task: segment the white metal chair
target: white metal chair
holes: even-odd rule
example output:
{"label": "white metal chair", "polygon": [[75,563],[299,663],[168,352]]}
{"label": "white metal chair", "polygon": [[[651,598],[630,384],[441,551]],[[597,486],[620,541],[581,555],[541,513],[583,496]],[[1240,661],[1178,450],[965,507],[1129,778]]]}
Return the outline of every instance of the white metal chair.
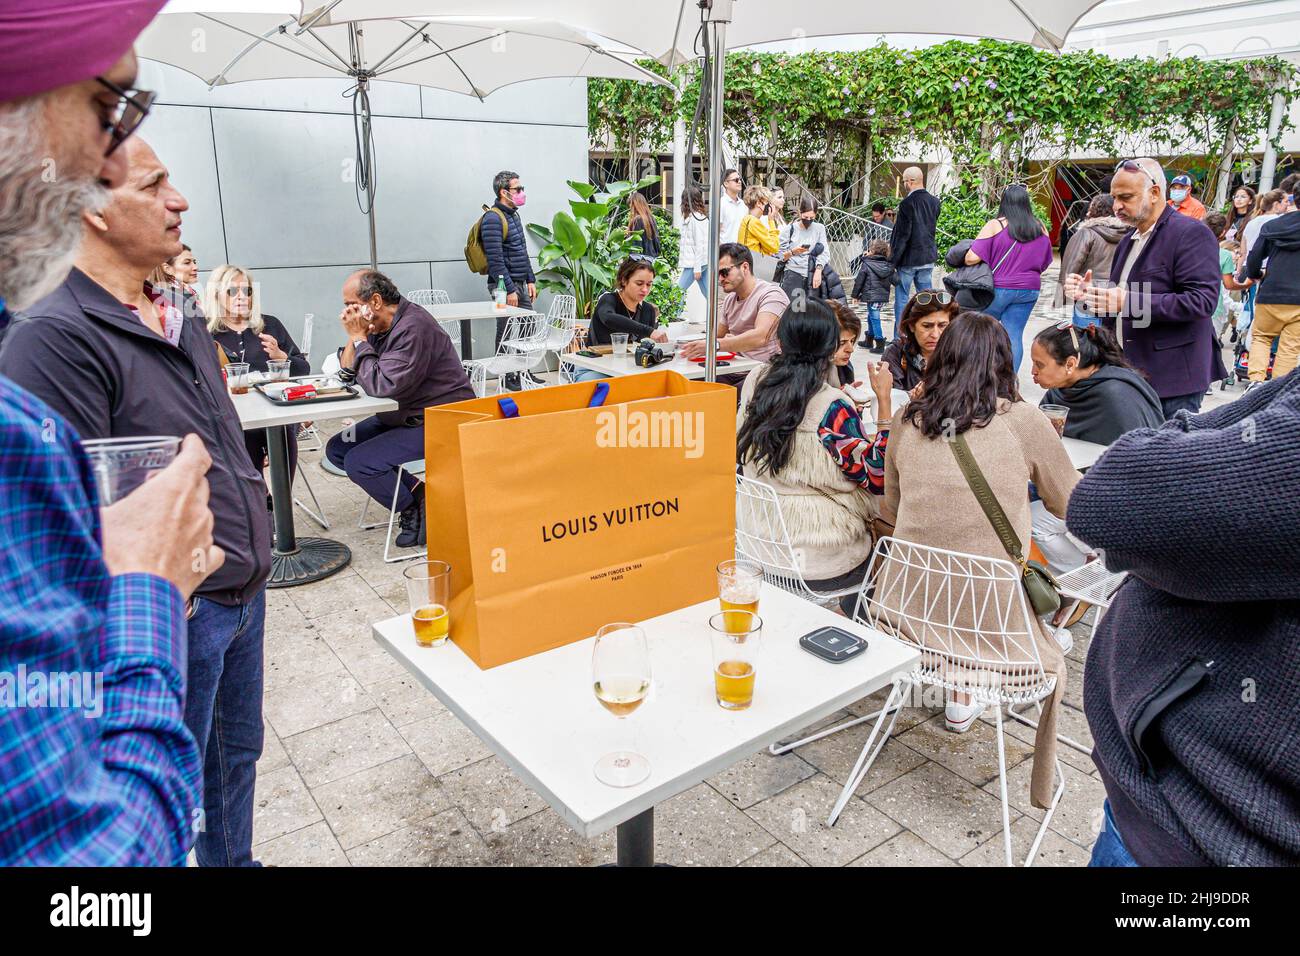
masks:
{"label": "white metal chair", "polygon": [[736,554],[762,565],[766,581],[803,598],[821,604],[836,601],[841,597],[855,593],[859,589],[856,585],[833,591],[816,591],[805,583],[774,487],[763,482],[737,473],[736,478]]}
{"label": "white metal chair", "polygon": [[486,367],[482,362],[470,361],[462,361],[462,366],[468,378],[475,395],[482,398],[486,393]]}
{"label": "white metal chair", "polygon": [[548,352],[549,325],[546,317],[538,313],[527,313],[509,319],[496,353],[492,358],[474,361],[485,366],[485,375],[495,377],[497,382],[497,392],[502,393],[504,376],[516,374],[527,380],[527,373],[531,373],[542,365]]}
{"label": "white metal chair", "polygon": [[547,315],[548,330],[547,349],[558,354],[567,351],[573,342],[576,334],[576,300],[574,296],[560,294],[554,297]]}
{"label": "white metal chair", "polygon": [[[974,702],[993,707],[995,713],[1004,847],[1007,865],[1012,865],[1009,806],[1007,791],[1003,706],[1035,704],[1041,713],[1042,701],[1053,693],[1056,678],[1044,670],[1035,639],[1037,621],[1028,608],[1018,567],[1010,561],[960,553],[886,537],[878,541],[860,591],[854,619],[892,635],[923,652],[917,668],[894,683],[882,710],[772,751],[782,753],[833,732],[875,718],[876,723],[827,822],[833,824],[887,742],[908,693],[928,686],[970,695]],[[1060,781],[1024,863],[1031,866],[1065,788],[1065,774],[1058,759],[1054,766]]]}
{"label": "white metal chair", "polygon": [[[448,292],[440,289],[418,289],[404,293],[404,297],[409,301],[423,307],[441,305],[450,305],[452,301]],[[457,353],[460,354],[462,341],[460,320],[438,320],[439,324],[451,339]]]}
{"label": "white metal chair", "polygon": [[[404,463],[399,466],[388,516],[383,560],[387,563],[394,563],[426,556],[428,550],[411,550],[408,554],[391,555],[394,542],[393,528],[398,518],[397,501],[403,475],[409,474],[418,478],[425,474],[425,461],[421,459]],[[383,526],[385,522],[366,523],[366,516],[371,499],[367,494],[358,522],[358,527],[363,530],[370,530]]]}
{"label": "white metal chair", "polygon": [[303,468],[298,467],[295,474],[295,484],[300,477],[316,510],[311,508],[301,499],[295,495],[293,499],[293,504],[299,508],[324,530],[329,530],[330,525],[328,520],[324,514],[324,510],[317,499],[306,472]]}
{"label": "white metal chair", "polygon": [[[323,440],[315,425],[311,424],[300,428],[297,435],[300,450],[317,451],[323,449]],[[306,313],[304,319],[303,331],[299,348],[304,357],[310,360],[314,329],[314,314]],[[328,524],[308,509],[302,506],[307,513],[312,515],[324,528],[328,529]],[[315,503],[315,497],[308,483],[308,491]]]}

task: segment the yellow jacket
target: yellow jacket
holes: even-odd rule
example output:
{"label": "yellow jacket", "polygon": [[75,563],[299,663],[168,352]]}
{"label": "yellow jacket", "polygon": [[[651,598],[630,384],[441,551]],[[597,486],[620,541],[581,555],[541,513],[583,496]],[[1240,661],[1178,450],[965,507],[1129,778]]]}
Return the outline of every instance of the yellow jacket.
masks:
{"label": "yellow jacket", "polygon": [[738,241],[753,251],[763,255],[775,255],[779,247],[779,237],[777,227],[773,224],[765,225],[762,220],[747,213],[742,219],[738,231]]}

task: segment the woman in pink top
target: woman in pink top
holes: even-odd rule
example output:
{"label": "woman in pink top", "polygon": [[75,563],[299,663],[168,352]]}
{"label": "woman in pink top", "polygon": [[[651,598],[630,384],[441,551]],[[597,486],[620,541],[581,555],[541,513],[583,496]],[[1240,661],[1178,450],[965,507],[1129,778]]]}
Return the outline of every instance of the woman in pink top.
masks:
{"label": "woman in pink top", "polygon": [[1003,191],[997,217],[987,222],[971,246],[965,260],[967,265],[975,265],[982,261],[989,265],[993,273],[995,297],[985,313],[999,320],[1011,339],[1014,367],[1017,372],[1023,356],[1023,334],[1030,314],[1041,292],[1041,274],[1052,264],[1053,254],[1046,228],[1034,215],[1027,189],[1022,184],[1012,184]]}

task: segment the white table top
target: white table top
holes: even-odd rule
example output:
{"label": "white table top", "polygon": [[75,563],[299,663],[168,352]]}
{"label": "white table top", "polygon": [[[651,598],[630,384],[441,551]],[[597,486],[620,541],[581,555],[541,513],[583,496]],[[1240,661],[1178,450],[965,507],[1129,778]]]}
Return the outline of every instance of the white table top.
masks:
{"label": "white table top", "polygon": [[1075,468],[1080,470],[1091,467],[1107,450],[1109,446],[1071,438],[1061,438]]}
{"label": "white table top", "polygon": [[[715,599],[642,622],[650,645],[653,686],[645,703],[625,721],[605,712],[593,695],[591,664],[593,638],[483,671],[453,643],[427,649],[417,646],[408,615],[374,624],[374,638],[475,733],[530,787],[542,796],[577,831],[587,837],[598,835],[884,686],[915,667],[920,654],[901,643],[765,583],[759,603],[764,630],[752,707],[733,713],[716,705],[708,618],[720,609]],[[858,657],[840,664],[828,663],[799,648],[798,637],[824,625],[835,625],[868,638],[871,646]],[[634,749],[649,759],[652,773],[644,783],[627,789],[608,786],[595,779],[593,768],[599,756],[618,749]]]}
{"label": "white table top", "polygon": [[[669,362],[645,368],[636,365],[633,359],[634,344],[629,343],[629,352],[624,356],[604,355],[593,358],[570,352],[562,355],[562,360],[578,367],[592,370],[616,377],[653,371],[676,371],[688,379],[705,379],[705,367],[703,363],[697,363],[678,357]],[[727,361],[728,365],[717,365],[716,374],[720,375],[747,372],[766,364],[760,361],[737,356]]]}
{"label": "white table top", "polygon": [[511,306],[501,309],[496,308],[494,302],[487,300],[475,300],[477,301],[457,302],[442,305],[422,306],[439,321],[490,319],[530,314],[535,310]]}
{"label": "white table top", "polygon": [[259,392],[252,388],[243,395],[230,395],[244,430],[248,430],[293,424],[306,421],[320,421],[351,417],[359,419],[381,412],[397,410],[398,404],[393,400],[368,396],[363,391],[357,398],[337,401],[313,403],[290,407],[273,404]]}

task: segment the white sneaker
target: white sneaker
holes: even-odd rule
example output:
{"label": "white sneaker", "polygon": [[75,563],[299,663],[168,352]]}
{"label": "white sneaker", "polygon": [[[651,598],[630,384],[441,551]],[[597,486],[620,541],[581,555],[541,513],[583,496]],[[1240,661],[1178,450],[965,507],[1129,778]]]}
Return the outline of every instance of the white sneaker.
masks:
{"label": "white sneaker", "polygon": [[977,703],[962,705],[948,700],[945,707],[945,723],[948,730],[955,733],[965,733],[971,728],[980,715],[984,712],[986,705]]}
{"label": "white sneaker", "polygon": [[1063,626],[1058,626],[1054,631],[1053,635],[1056,642],[1064,654],[1068,654],[1072,649],[1074,641],[1071,630],[1067,627]]}

